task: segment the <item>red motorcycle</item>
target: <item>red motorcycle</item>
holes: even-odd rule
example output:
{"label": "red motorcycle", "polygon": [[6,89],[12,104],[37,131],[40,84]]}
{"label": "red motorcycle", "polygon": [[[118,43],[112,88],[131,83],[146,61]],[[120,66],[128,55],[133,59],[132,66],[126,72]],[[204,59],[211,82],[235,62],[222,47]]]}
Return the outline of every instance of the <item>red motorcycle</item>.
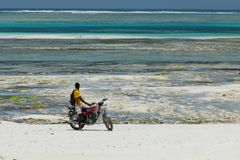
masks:
{"label": "red motorcycle", "polygon": [[108,130],[111,131],[113,130],[113,125],[110,117],[108,116],[107,111],[104,107],[103,109],[102,107],[107,99],[108,98],[106,98],[101,101],[97,103],[93,103],[90,108],[83,108],[82,111],[82,118],[79,118],[75,110],[75,108],[74,106],[70,106],[68,107],[69,111],[68,115],[69,117],[69,123],[71,127],[75,130],[77,130],[81,129],[86,125],[92,125],[96,123],[100,116],[101,117],[102,117],[103,122]]}

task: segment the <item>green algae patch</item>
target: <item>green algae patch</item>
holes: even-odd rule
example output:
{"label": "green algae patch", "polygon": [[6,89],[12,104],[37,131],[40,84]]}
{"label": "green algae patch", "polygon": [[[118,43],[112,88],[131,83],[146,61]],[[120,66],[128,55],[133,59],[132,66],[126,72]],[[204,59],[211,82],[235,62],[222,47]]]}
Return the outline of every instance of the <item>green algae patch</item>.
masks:
{"label": "green algae patch", "polygon": [[0,99],[1,97],[0,102],[1,103],[13,103],[17,104],[22,103],[26,103],[27,102],[26,98],[19,96],[14,96],[16,95],[12,96],[1,96]]}
{"label": "green algae patch", "polygon": [[26,103],[27,102],[26,98],[17,96],[11,96],[10,99],[11,102],[22,103]]}
{"label": "green algae patch", "polygon": [[13,95],[15,96],[1,96],[0,99],[0,103],[10,103],[13,109],[37,109],[45,107],[49,106],[47,104],[47,102],[46,104],[43,100],[42,101],[40,97],[34,95],[28,96],[17,96]]}
{"label": "green algae patch", "polygon": [[38,96],[33,95],[25,97],[27,98],[29,104],[31,104],[32,108],[40,108],[47,107],[47,104],[42,101],[41,100]]}
{"label": "green algae patch", "polygon": [[235,78],[234,77],[234,81],[240,81],[240,76]]}
{"label": "green algae patch", "polygon": [[25,97],[28,99],[34,100],[38,100],[40,98],[38,96],[32,95],[30,96]]}

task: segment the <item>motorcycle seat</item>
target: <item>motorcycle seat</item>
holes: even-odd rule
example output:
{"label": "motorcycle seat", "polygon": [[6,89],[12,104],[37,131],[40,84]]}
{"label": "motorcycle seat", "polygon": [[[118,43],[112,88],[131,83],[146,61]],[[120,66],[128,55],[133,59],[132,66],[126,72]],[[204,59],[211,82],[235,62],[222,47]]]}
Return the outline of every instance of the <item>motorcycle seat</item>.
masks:
{"label": "motorcycle seat", "polygon": [[82,108],[82,112],[91,111],[97,109],[97,107],[92,107],[88,108]]}

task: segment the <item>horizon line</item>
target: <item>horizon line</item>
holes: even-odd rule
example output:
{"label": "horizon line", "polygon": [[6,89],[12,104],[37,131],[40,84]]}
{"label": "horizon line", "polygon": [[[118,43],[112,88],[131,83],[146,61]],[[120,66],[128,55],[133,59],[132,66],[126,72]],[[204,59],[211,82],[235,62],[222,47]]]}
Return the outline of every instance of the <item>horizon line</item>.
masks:
{"label": "horizon line", "polygon": [[158,8],[160,9],[152,8],[141,8],[143,9],[135,8],[1,8],[0,6],[0,10],[85,10],[92,11],[111,11],[240,11],[240,9],[188,9],[173,9],[175,8],[170,9]]}

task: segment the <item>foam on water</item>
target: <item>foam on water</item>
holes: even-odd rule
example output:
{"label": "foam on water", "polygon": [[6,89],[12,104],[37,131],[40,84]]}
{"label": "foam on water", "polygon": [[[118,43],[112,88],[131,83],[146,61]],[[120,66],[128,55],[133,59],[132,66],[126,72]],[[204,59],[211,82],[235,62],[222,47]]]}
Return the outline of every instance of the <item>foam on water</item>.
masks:
{"label": "foam on water", "polygon": [[170,35],[154,35],[146,34],[136,35],[132,34],[128,35],[118,34],[120,35],[102,34],[66,34],[62,33],[54,34],[53,33],[49,34],[39,33],[41,34],[33,33],[0,33],[0,39],[174,39],[178,38],[187,39],[200,39],[198,40],[205,39],[209,39],[228,38],[240,38],[240,36],[238,35],[220,35],[222,34],[217,35],[213,35],[209,34],[205,36],[203,35],[196,35],[188,36],[186,33],[185,35],[181,34],[177,35],[178,34]]}

